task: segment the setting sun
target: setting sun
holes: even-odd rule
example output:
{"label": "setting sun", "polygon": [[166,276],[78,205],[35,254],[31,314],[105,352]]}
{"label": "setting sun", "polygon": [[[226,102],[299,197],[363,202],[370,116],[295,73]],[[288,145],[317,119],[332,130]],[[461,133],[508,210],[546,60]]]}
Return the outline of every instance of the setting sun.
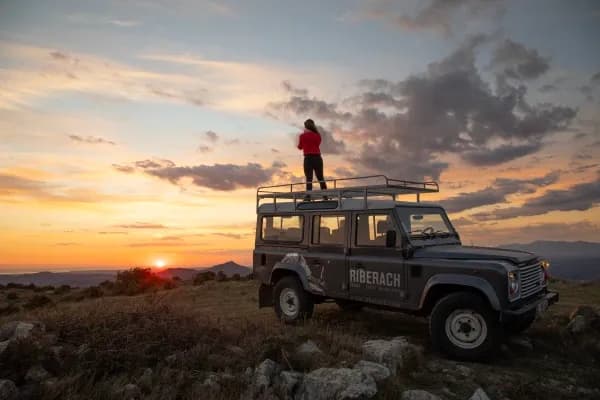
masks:
{"label": "setting sun", "polygon": [[155,261],[154,264],[156,268],[161,268],[165,267],[166,263],[164,260],[160,259],[159,259]]}

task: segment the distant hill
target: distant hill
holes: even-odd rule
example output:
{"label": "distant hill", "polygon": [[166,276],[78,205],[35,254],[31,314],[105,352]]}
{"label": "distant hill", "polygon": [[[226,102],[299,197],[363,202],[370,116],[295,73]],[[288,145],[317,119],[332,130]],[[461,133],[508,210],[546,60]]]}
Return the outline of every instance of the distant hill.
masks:
{"label": "distant hill", "polygon": [[240,265],[232,261],[230,261],[225,263],[213,266],[209,268],[203,269],[203,271],[212,271],[216,273],[222,270],[227,276],[231,276],[235,274],[239,274],[241,276],[246,276],[252,272],[251,268]]}
{"label": "distant hill", "polygon": [[[0,284],[14,283],[25,284],[33,284],[37,286],[43,286],[50,285],[54,286],[63,285],[69,285],[75,287],[83,287],[94,286],[106,280],[114,280],[118,271],[114,270],[108,271],[80,271],[58,272],[44,272],[20,274],[0,274]],[[232,261],[206,268],[169,268],[155,273],[164,278],[172,278],[177,277],[183,280],[192,280],[196,274],[202,271],[212,271],[216,273],[221,270],[229,277],[235,274],[240,274],[240,276],[246,276],[252,272],[251,268],[240,265]]]}
{"label": "distant hill", "polygon": [[573,242],[561,241],[537,241],[527,244],[509,244],[498,247],[529,251],[548,259],[550,262],[550,274],[555,277],[573,280],[600,280],[600,243],[577,241]]}

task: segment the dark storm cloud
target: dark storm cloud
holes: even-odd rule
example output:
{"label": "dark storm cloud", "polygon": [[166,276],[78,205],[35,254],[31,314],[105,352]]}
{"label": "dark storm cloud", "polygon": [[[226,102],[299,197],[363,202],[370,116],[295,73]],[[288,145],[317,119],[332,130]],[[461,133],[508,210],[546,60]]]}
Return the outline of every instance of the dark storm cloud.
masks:
{"label": "dark storm cloud", "polygon": [[365,13],[366,17],[382,20],[388,24],[406,30],[433,30],[447,35],[451,35],[459,24],[459,16],[471,19],[485,14],[496,15],[502,11],[501,0],[431,0],[428,2],[419,2],[425,5],[413,15],[399,15],[392,10],[389,6],[389,2],[376,3],[369,8]]}
{"label": "dark storm cloud", "polygon": [[442,203],[448,212],[452,213],[459,212],[482,206],[507,202],[507,196],[516,193],[533,193],[539,187],[543,187],[557,182],[560,175],[559,171],[554,171],[546,175],[540,177],[520,180],[520,179],[499,178],[495,179],[491,186],[478,191],[466,193],[461,193],[455,196],[442,201]]}
{"label": "dark storm cloud", "polygon": [[102,144],[115,145],[117,144],[113,141],[108,140],[100,137],[91,136],[69,135],[69,137],[72,141],[80,143],[93,144]]}
{"label": "dark storm cloud", "polygon": [[499,70],[507,77],[519,79],[534,79],[544,74],[549,68],[549,59],[541,56],[537,50],[528,48],[521,44],[506,38],[501,45],[496,48],[492,57],[492,64],[493,68]]}
{"label": "dark storm cloud", "polygon": [[538,197],[528,200],[520,207],[512,207],[504,209],[499,209],[491,212],[479,213],[473,215],[473,217],[479,220],[499,220],[512,218],[522,216],[529,216],[545,214],[552,211],[574,211],[572,210],[585,211],[600,204],[600,180],[575,185],[567,189],[555,190],[550,190]]}
{"label": "dark storm cloud", "polygon": [[252,163],[244,165],[224,164],[185,166],[180,167],[174,166],[149,169],[144,170],[148,174],[166,180],[176,185],[181,179],[188,178],[192,180],[193,184],[199,186],[217,190],[228,191],[234,190],[240,188],[246,188],[255,187],[269,181],[280,170],[276,167],[264,168],[260,164]]}

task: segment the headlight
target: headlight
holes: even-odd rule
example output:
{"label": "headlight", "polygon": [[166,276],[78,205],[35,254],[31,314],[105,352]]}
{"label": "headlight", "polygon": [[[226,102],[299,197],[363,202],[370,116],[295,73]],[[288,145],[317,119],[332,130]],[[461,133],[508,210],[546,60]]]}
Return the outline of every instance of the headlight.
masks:
{"label": "headlight", "polygon": [[519,276],[517,271],[509,271],[507,277],[508,275],[508,297],[510,301],[513,301],[520,297],[520,287]]}
{"label": "headlight", "polygon": [[542,260],[541,263],[542,268],[546,269],[545,270],[549,269],[550,265],[550,262],[547,260]]}
{"label": "headlight", "polygon": [[548,270],[550,266],[550,262],[546,260],[542,260],[541,263],[542,270],[541,273],[541,284],[542,286],[546,286],[548,281],[549,275]]}

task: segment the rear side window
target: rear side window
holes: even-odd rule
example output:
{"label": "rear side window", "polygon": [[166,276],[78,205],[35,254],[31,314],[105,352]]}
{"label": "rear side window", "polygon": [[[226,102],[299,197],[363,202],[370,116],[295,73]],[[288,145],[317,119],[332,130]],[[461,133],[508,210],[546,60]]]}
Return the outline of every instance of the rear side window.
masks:
{"label": "rear side window", "polygon": [[261,235],[262,240],[288,242],[298,242],[302,241],[302,228],[303,220],[302,216],[296,216],[267,216],[263,217],[261,222],[262,226]]}
{"label": "rear side window", "polygon": [[393,224],[391,221],[391,216],[387,214],[358,214],[356,224],[356,244],[359,246],[378,246],[385,247],[385,235],[388,230],[393,230]]}
{"label": "rear side window", "polygon": [[319,215],[313,217],[313,228],[312,243],[326,245],[345,245],[346,216],[341,215],[328,215],[318,216]]}

